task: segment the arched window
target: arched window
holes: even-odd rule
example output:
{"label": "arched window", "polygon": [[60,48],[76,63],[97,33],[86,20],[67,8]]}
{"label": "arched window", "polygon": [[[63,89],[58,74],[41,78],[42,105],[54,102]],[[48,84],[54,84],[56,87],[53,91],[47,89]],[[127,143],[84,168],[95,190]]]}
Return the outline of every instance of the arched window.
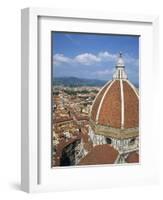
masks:
{"label": "arched window", "polygon": [[106,138],[106,140],[107,144],[111,144],[112,142],[113,141],[109,138]]}
{"label": "arched window", "polygon": [[131,145],[133,145],[135,142],[135,138],[132,138],[129,143]]}

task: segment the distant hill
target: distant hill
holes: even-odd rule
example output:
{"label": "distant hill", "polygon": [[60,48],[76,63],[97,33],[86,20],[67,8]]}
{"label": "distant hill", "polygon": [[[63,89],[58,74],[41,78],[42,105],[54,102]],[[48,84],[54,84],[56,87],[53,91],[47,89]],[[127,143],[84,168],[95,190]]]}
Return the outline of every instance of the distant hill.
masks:
{"label": "distant hill", "polygon": [[[56,85],[61,85],[71,87],[89,86],[102,86],[108,81],[103,80],[93,79],[88,79],[73,77],[55,77],[57,78],[53,78],[53,84]],[[133,83],[135,87],[139,89],[139,84],[137,83]]]}
{"label": "distant hill", "polygon": [[89,79],[88,79],[73,77],[57,77],[53,79],[53,84],[56,85],[60,85],[72,87],[88,86],[102,86],[107,82],[103,80]]}

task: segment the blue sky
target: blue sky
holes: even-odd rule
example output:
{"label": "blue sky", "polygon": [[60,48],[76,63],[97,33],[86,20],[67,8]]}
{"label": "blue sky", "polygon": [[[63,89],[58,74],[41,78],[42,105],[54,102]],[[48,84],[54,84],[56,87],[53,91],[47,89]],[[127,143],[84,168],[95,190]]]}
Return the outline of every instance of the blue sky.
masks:
{"label": "blue sky", "polygon": [[130,80],[134,83],[138,84],[139,70],[138,62],[139,56],[139,37],[137,36],[118,35],[90,34],[59,32],[52,32],[52,43],[53,65],[53,77],[74,77],[105,80],[110,80],[115,69],[117,59],[119,52],[122,52],[129,80]]}

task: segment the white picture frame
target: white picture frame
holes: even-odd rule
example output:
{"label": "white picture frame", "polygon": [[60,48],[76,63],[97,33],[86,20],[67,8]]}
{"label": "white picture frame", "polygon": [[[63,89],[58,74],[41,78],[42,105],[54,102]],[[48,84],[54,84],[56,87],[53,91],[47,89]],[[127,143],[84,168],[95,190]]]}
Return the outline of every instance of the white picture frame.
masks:
{"label": "white picture frame", "polygon": [[[157,88],[158,56],[158,16],[141,16],[124,14],[97,12],[96,13],[71,10],[59,10],[40,8],[26,8],[22,10],[22,39],[22,58],[21,62],[22,68],[22,122],[21,131],[22,135],[21,144],[21,184],[22,190],[27,192],[48,191],[57,191],[61,190],[103,188],[118,186],[135,185],[154,184],[158,183],[159,177],[158,169],[159,157],[158,155],[159,149],[157,142],[152,143],[152,137],[159,138],[159,129],[157,125],[157,117],[153,104],[157,104],[158,90],[154,89],[150,100],[150,88]],[[51,113],[50,106],[50,71],[51,62],[50,53],[50,43],[49,36],[50,31],[58,30],[63,31],[110,33],[110,29],[107,27],[111,27],[112,33],[142,35],[142,45],[140,49],[141,63],[140,82],[143,82],[141,90],[141,105],[141,119],[144,124],[140,127],[144,134],[141,139],[141,147],[142,157],[140,165],[124,166],[101,166],[103,167],[94,166],[76,167],[51,169],[49,163],[50,154],[49,153],[50,146],[49,139],[51,138],[50,123],[50,117]],[[152,116],[150,119],[148,111],[150,107]],[[45,131],[46,127],[48,133],[46,138]],[[47,117],[42,118],[43,113]],[[47,64],[47,68],[43,67]],[[64,181],[65,176],[67,181]]]}

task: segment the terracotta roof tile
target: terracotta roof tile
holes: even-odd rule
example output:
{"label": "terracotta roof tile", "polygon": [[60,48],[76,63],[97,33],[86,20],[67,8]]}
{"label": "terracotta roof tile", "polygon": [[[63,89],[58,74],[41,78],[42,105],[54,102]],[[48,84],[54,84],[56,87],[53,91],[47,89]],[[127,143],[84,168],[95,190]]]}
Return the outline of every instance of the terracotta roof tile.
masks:
{"label": "terracotta roof tile", "polygon": [[72,121],[74,119],[71,117],[61,117],[59,118],[54,118],[53,122],[55,123],[59,123],[63,122]]}
{"label": "terracotta roof tile", "polygon": [[120,83],[118,80],[114,82],[108,91],[103,101],[99,115],[98,125],[99,124],[104,125],[108,125],[112,127],[119,128],[120,128],[121,124],[121,100],[120,87]]}
{"label": "terracotta roof tile", "polygon": [[100,93],[98,93],[96,98],[92,107],[91,116],[91,117],[95,122],[97,113],[99,106],[99,105],[104,94],[106,90],[110,83],[111,82],[108,82],[103,89],[98,92]]}
{"label": "terracotta roof tile", "polygon": [[126,160],[127,163],[139,163],[139,154],[136,152],[131,152],[128,156]]}
{"label": "terracotta roof tile", "polygon": [[[96,99],[92,107],[91,115],[91,119],[99,124],[99,125],[110,126],[114,128],[121,128],[121,118],[122,106],[121,93],[120,80],[116,80],[112,83],[111,88],[108,83],[99,94]],[[122,80],[123,87],[124,107],[124,128],[135,128],[139,126],[139,99],[131,85],[126,81]],[[98,112],[99,109],[99,116],[97,122],[96,120],[96,116]],[[100,106],[101,100],[102,101],[101,108]],[[107,91],[106,93],[105,94],[106,89]],[[108,91],[107,89],[109,87]],[[102,100],[103,97],[103,102]]]}
{"label": "terracotta roof tile", "polygon": [[118,154],[118,151],[113,148],[113,147],[108,144],[103,144],[105,145],[99,145],[94,147],[80,162],[79,165],[88,165],[105,164],[113,164],[117,158]]}
{"label": "terracotta roof tile", "polygon": [[124,128],[131,128],[138,127],[139,125],[139,102],[138,98],[135,93],[134,91],[129,84],[125,81],[123,81],[124,95]]}

